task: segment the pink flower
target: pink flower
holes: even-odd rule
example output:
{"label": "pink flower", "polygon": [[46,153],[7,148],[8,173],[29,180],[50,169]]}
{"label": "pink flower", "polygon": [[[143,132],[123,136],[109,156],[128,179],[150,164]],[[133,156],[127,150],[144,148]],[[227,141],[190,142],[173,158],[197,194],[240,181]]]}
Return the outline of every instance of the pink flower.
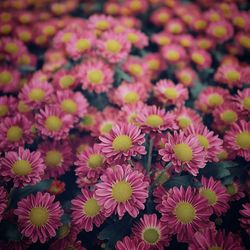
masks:
{"label": "pink flower", "polygon": [[40,111],[36,116],[36,120],[37,122],[36,126],[39,131],[43,137],[51,137],[57,140],[63,139],[67,137],[70,129],[73,125],[74,120],[72,116],[68,114],[64,114],[59,107],[58,107],[54,105],[49,105],[51,106],[45,106],[45,108],[41,110]]}
{"label": "pink flower", "polygon": [[169,45],[166,45],[162,47],[161,52],[162,55],[165,60],[170,63],[178,63],[186,59],[187,56],[186,53],[185,49],[181,46],[177,44],[173,44]]}
{"label": "pink flower", "polygon": [[185,86],[185,87],[189,87],[193,85],[194,84],[194,80],[198,79],[197,78],[197,75],[195,71],[192,68],[186,67],[185,68],[179,69],[175,71],[175,75],[179,82]]}
{"label": "pink flower", "polygon": [[18,222],[22,235],[32,240],[33,243],[39,241],[44,244],[45,242],[56,235],[56,231],[61,225],[60,219],[63,214],[63,211],[61,207],[59,202],[54,202],[55,196],[48,193],[43,193],[39,192],[34,195],[32,194],[18,202],[17,207],[18,208],[14,210],[14,214],[18,216]]}
{"label": "pink flower", "polygon": [[173,135],[167,132],[166,139],[162,141],[165,143],[165,148],[159,150],[159,153],[162,157],[163,161],[167,162],[171,162],[171,168],[175,170],[178,174],[179,173],[184,170],[189,172],[195,176],[198,174],[200,168],[204,168],[206,163],[206,153],[203,148],[199,143],[196,137],[192,135],[185,136],[183,132],[178,133],[175,131]]}
{"label": "pink flower", "polygon": [[220,181],[214,180],[212,176],[208,179],[206,179],[203,175],[201,181],[202,187],[199,188],[200,195],[207,199],[209,206],[214,213],[218,216],[220,216],[224,213],[226,213],[229,208],[229,198],[230,198],[225,187],[222,185]]}
{"label": "pink flower", "polygon": [[202,70],[210,67],[212,63],[212,59],[210,53],[205,50],[201,49],[192,49],[192,51],[190,53],[190,57],[192,62],[195,63],[195,64],[198,69],[198,70]]}
{"label": "pink flower", "polygon": [[103,135],[99,137],[101,144],[100,142],[101,151],[107,159],[108,163],[116,162],[123,160],[129,160],[133,156],[142,155],[146,154],[145,147],[142,145],[145,141],[145,134],[142,133],[140,128],[132,124],[125,124],[119,123],[112,127],[111,133]]}
{"label": "pink flower", "polygon": [[87,27],[92,30],[96,30],[95,29],[101,32],[103,32],[109,30],[113,27],[115,23],[115,19],[114,18],[110,16],[102,15],[95,14],[90,16],[87,23]]}
{"label": "pink flower", "polygon": [[2,221],[4,212],[7,207],[7,203],[8,201],[7,196],[7,192],[2,185],[1,187],[0,185],[0,222]]}
{"label": "pink flower", "polygon": [[86,248],[82,246],[81,241],[79,240],[73,240],[66,238],[62,238],[64,239],[60,239],[55,241],[51,244],[50,245],[49,250],[58,249],[58,250],[65,249],[83,250],[86,250]]}
{"label": "pink flower", "polygon": [[140,221],[135,224],[132,229],[133,236],[138,239],[139,242],[144,242],[149,249],[156,249],[163,250],[164,248],[165,247],[169,245],[170,239],[169,230],[167,224],[165,224],[157,219],[157,215],[155,214],[144,214],[143,218],[140,218]]}
{"label": "pink flower", "polygon": [[100,203],[97,199],[93,197],[93,193],[92,193],[86,189],[81,189],[82,193],[76,197],[76,198],[71,201],[72,207],[71,206],[72,211],[72,215],[71,216],[73,225],[80,229],[80,230],[84,230],[88,232],[93,230],[93,226],[99,227],[103,223],[106,218],[103,209],[100,204]]}
{"label": "pink flower", "polygon": [[237,106],[237,107],[243,116],[248,117],[250,116],[250,88],[246,88],[241,91],[239,89],[236,96],[234,96],[234,100]]}
{"label": "pink flower", "polygon": [[229,183],[226,187],[227,191],[230,196],[230,201],[236,201],[241,199],[245,197],[244,189],[240,182],[238,181],[240,180],[235,180],[237,181],[233,181],[230,185]]}
{"label": "pink flower", "polygon": [[6,152],[4,157],[0,158],[1,160],[1,176],[6,182],[13,181],[15,187],[21,188],[22,187],[35,184],[41,181],[44,173],[45,167],[43,160],[39,151],[30,152],[30,150],[20,147],[17,152],[13,151]]}
{"label": "pink flower", "polygon": [[242,157],[246,159],[245,160],[249,161],[250,159],[250,122],[247,122],[243,120],[238,121],[238,122],[233,124],[230,128],[225,134],[224,139],[225,145],[228,151],[231,152],[231,151],[236,153],[237,155]]}
{"label": "pink flower", "polygon": [[144,204],[148,195],[148,182],[144,181],[144,175],[138,171],[134,171],[129,165],[117,165],[113,168],[109,167],[101,177],[101,182],[96,184],[95,198],[105,210],[105,215],[108,217],[115,212],[119,216],[120,220],[125,214],[127,212],[134,218],[138,216],[139,210],[143,210],[146,206]]}
{"label": "pink flower", "polygon": [[76,75],[75,74],[75,67],[74,69],[69,71],[70,70],[60,70],[56,72],[53,76],[53,82],[52,82],[56,89],[58,88],[61,89],[73,89],[76,85],[78,80]]}
{"label": "pink flower", "polygon": [[121,240],[117,241],[115,248],[117,250],[149,250],[150,247],[146,245],[147,244],[143,242],[138,240],[137,238],[131,238],[127,236]]}
{"label": "pink flower", "polygon": [[196,232],[209,226],[209,218],[211,214],[210,209],[208,208],[206,199],[199,195],[196,191],[189,187],[185,190],[182,186],[179,188],[175,187],[169,190],[169,195],[164,197],[162,204],[163,206],[161,211],[162,217],[161,219],[163,223],[166,223],[170,231],[177,234],[177,240],[180,242],[187,242],[191,240]]}
{"label": "pink flower", "polygon": [[15,98],[11,96],[1,96],[0,99],[0,117],[1,119],[7,116],[12,116],[16,110],[17,108],[17,102],[16,98]]}
{"label": "pink flower", "polygon": [[148,38],[145,34],[138,30],[132,29],[128,29],[126,32],[127,40],[135,47],[139,49],[142,49],[148,45]]}
{"label": "pink flower", "polygon": [[18,71],[14,68],[9,67],[5,66],[0,66],[0,90],[4,92],[5,93],[16,92],[18,89],[19,81],[20,79],[20,75]]}
{"label": "pink flower", "polygon": [[243,208],[244,209],[240,210],[240,214],[244,217],[242,218],[239,219],[239,220],[241,224],[241,227],[245,229],[249,236],[250,234],[250,203],[245,203],[247,204],[242,204]]}

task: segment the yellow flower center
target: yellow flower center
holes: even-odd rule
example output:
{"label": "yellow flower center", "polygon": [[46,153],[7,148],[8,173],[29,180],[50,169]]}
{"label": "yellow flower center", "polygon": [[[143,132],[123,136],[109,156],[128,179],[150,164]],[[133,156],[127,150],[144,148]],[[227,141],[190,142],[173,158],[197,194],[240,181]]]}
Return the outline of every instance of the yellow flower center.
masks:
{"label": "yellow flower center", "polygon": [[114,54],[119,53],[122,47],[120,43],[118,41],[111,39],[107,41],[106,44],[106,50],[109,52]]}
{"label": "yellow flower center", "polygon": [[154,128],[156,128],[164,124],[164,121],[161,116],[153,114],[151,116],[150,114],[147,118],[145,123],[150,126]]}
{"label": "yellow flower center", "polygon": [[62,162],[63,158],[61,153],[59,152],[61,151],[55,150],[51,150],[47,152],[45,157],[45,161],[46,165],[47,166],[52,168],[60,166],[60,165]]}
{"label": "yellow flower center", "polygon": [[65,238],[69,233],[70,231],[70,226],[68,224],[64,224],[60,227],[59,228],[57,234],[58,232],[58,238],[61,239]]}
{"label": "yellow flower center", "polygon": [[205,61],[205,59],[201,54],[197,53],[193,53],[192,56],[191,55],[193,61],[197,64],[203,64]]}
{"label": "yellow flower center", "polygon": [[20,37],[22,41],[26,42],[30,40],[31,39],[31,35],[28,31],[24,31],[20,33]]}
{"label": "yellow flower center", "polygon": [[4,24],[3,26],[2,24],[1,31],[2,34],[7,34],[11,32],[12,28],[12,26],[8,24]]}
{"label": "yellow flower center", "polygon": [[236,81],[240,79],[240,73],[238,71],[234,70],[231,70],[226,73],[226,78],[231,81]]}
{"label": "yellow flower center", "polygon": [[136,11],[140,10],[142,6],[142,3],[141,2],[137,0],[133,0],[130,4],[130,6],[131,10]]}
{"label": "yellow flower center", "polygon": [[221,26],[218,26],[214,28],[213,33],[215,36],[220,38],[221,37],[225,36],[226,35],[226,31],[225,27]]}
{"label": "yellow flower center", "polygon": [[183,161],[188,161],[192,160],[193,153],[191,147],[188,145],[184,143],[179,143],[181,144],[176,144],[173,148],[173,150],[178,160]]}
{"label": "yellow flower center", "polygon": [[214,205],[216,204],[218,199],[216,193],[212,190],[208,188],[202,188],[201,192],[200,192],[202,196],[206,198],[208,200],[208,204],[210,205]]}
{"label": "yellow flower center", "polygon": [[209,246],[208,250],[224,250],[222,247],[214,246],[210,247]]}
{"label": "yellow flower center", "polygon": [[58,116],[52,115],[50,116],[46,119],[45,124],[46,128],[51,131],[59,131],[61,129],[62,125],[62,121]]}
{"label": "yellow flower center", "polygon": [[159,37],[159,41],[158,41],[160,45],[166,45],[170,43],[170,39],[167,37],[161,36],[163,37]]}
{"label": "yellow flower center", "polygon": [[109,28],[110,25],[108,21],[104,20],[100,20],[102,21],[98,21],[96,24],[96,28],[101,30],[105,30]]}
{"label": "yellow flower center", "polygon": [[0,117],[4,117],[8,112],[8,106],[3,104],[0,104]]}
{"label": "yellow flower center", "polygon": [[240,43],[243,47],[248,48],[250,48],[250,37],[244,36],[243,35],[240,39]]}
{"label": "yellow flower center", "polygon": [[64,43],[69,42],[72,36],[72,33],[68,32],[69,33],[65,33],[62,37],[62,40]]}
{"label": "yellow flower center", "polygon": [[107,122],[102,125],[100,130],[102,134],[105,134],[110,132],[113,126],[113,123]]}
{"label": "yellow flower center", "polygon": [[9,84],[12,80],[12,78],[11,73],[7,71],[4,71],[0,73],[0,85],[5,85]]}
{"label": "yellow flower center", "polygon": [[229,184],[227,187],[227,190],[228,194],[232,195],[231,196],[237,193],[238,190],[236,188],[233,184]]}
{"label": "yellow flower center", "polygon": [[143,231],[142,236],[143,240],[149,244],[155,245],[153,244],[155,244],[159,241],[160,237],[160,234],[158,230],[154,228],[148,228]]}
{"label": "yellow flower center", "polygon": [[139,39],[139,38],[136,34],[132,33],[129,33],[127,37],[128,38],[128,42],[129,41],[132,43],[136,43]]}
{"label": "yellow flower center", "polygon": [[243,105],[245,109],[250,110],[250,97],[247,97],[243,99]]}
{"label": "yellow flower center", "polygon": [[104,76],[101,70],[90,70],[89,72],[88,70],[87,76],[88,80],[93,84],[100,84],[103,80]]}
{"label": "yellow flower center", "polygon": [[238,117],[237,113],[231,110],[227,110],[223,112],[220,116],[222,120],[226,123],[232,123],[236,121],[237,121]]}
{"label": "yellow flower center", "polygon": [[124,99],[125,103],[131,104],[132,103],[136,103],[139,99],[139,95],[135,92],[131,92],[133,91],[129,92],[124,96]]}
{"label": "yellow flower center", "polygon": [[167,52],[167,59],[172,61],[176,61],[179,60],[180,56],[180,55],[177,51],[173,50],[171,50]]}
{"label": "yellow flower center", "polygon": [[5,49],[6,52],[12,54],[14,54],[18,52],[18,47],[15,43],[9,42],[11,43],[6,44]]}
{"label": "yellow flower center", "polygon": [[178,116],[178,124],[182,129],[186,128],[192,124],[192,122],[189,118],[180,116],[179,118]]}
{"label": "yellow flower center", "polygon": [[74,100],[70,99],[66,99],[62,101],[61,106],[62,110],[67,113],[73,114],[76,113],[77,109],[77,105]]}
{"label": "yellow flower center", "polygon": [[82,124],[86,126],[90,126],[94,123],[94,119],[92,115],[88,114],[84,116],[81,122]]}
{"label": "yellow flower center", "polygon": [[29,99],[33,101],[42,101],[44,99],[45,95],[45,93],[43,89],[39,88],[35,88],[31,90],[29,94]]}
{"label": "yellow flower center", "polygon": [[74,82],[75,78],[70,75],[67,75],[63,76],[60,80],[60,86],[63,88],[67,88],[71,86]]}
{"label": "yellow flower center", "polygon": [[159,21],[163,23],[167,21],[169,19],[169,15],[166,13],[160,13],[158,16]]}
{"label": "yellow flower center", "polygon": [[8,141],[13,142],[19,141],[22,137],[23,136],[23,132],[22,128],[21,128],[18,126],[12,126],[8,129],[7,133],[7,137]]}
{"label": "yellow flower center", "polygon": [[250,132],[240,132],[236,137],[236,141],[237,145],[242,149],[245,149],[246,150],[250,149]]}
{"label": "yellow flower center", "polygon": [[158,70],[160,66],[160,62],[157,60],[155,59],[153,59],[148,62],[148,66],[150,70]]}
{"label": "yellow flower center", "polygon": [[100,207],[96,200],[93,198],[91,198],[89,199],[85,202],[83,210],[84,210],[84,214],[88,215],[87,216],[92,218],[98,215],[100,211]]}
{"label": "yellow flower center", "polygon": [[245,21],[242,17],[238,16],[236,17],[235,17],[233,21],[234,25],[239,26],[237,27],[243,28],[245,25]]}
{"label": "yellow flower center", "polygon": [[196,211],[194,207],[191,203],[187,202],[179,202],[175,208],[174,213],[179,221],[183,224],[187,224],[192,222],[195,219],[196,215]]}
{"label": "yellow flower center", "polygon": [[112,143],[112,147],[113,147],[115,151],[120,151],[124,152],[129,150],[130,149],[132,145],[132,141],[130,137],[126,135],[118,135],[114,140]]}
{"label": "yellow flower center", "polygon": [[18,160],[13,164],[12,168],[12,172],[16,175],[20,176],[24,176],[30,174],[32,171],[32,165],[26,160]]}
{"label": "yellow flower center", "polygon": [[177,24],[172,24],[170,27],[170,32],[173,33],[177,34],[181,32],[182,29],[180,25],[176,23]]}
{"label": "yellow flower center", "polygon": [[208,102],[209,106],[215,107],[221,105],[224,101],[222,96],[216,93],[214,94],[210,94],[208,97]]}
{"label": "yellow flower center", "polygon": [[30,220],[33,226],[40,227],[46,225],[48,221],[49,217],[49,212],[47,208],[41,207],[33,207],[30,212],[29,217]]}
{"label": "yellow flower center", "polygon": [[126,181],[120,181],[116,183],[112,186],[112,195],[114,199],[118,202],[125,202],[129,200],[131,198],[133,190],[132,189],[131,185]]}
{"label": "yellow flower center", "polygon": [[101,167],[103,163],[103,156],[99,154],[93,154],[89,157],[88,161],[88,165],[91,169],[95,169]]}
{"label": "yellow flower center", "polygon": [[83,52],[90,48],[91,45],[89,40],[87,39],[79,39],[76,43],[76,44],[75,46],[78,52]]}
{"label": "yellow flower center", "polygon": [[177,98],[178,97],[178,93],[176,89],[173,87],[169,87],[165,89],[164,93],[166,98],[172,100]]}
{"label": "yellow flower center", "polygon": [[29,107],[22,101],[19,101],[18,106],[18,111],[22,113],[25,113],[29,111]]}
{"label": "yellow flower center", "polygon": [[142,75],[143,71],[142,67],[140,66],[142,65],[136,64],[131,64],[129,67],[129,71],[132,75],[137,76]]}
{"label": "yellow flower center", "polygon": [[209,145],[209,141],[208,140],[205,136],[201,135],[197,135],[197,138],[201,146],[202,146],[206,149],[208,149]]}
{"label": "yellow flower center", "polygon": [[182,73],[180,77],[180,78],[183,83],[187,84],[191,83],[192,79],[190,75],[185,73]]}

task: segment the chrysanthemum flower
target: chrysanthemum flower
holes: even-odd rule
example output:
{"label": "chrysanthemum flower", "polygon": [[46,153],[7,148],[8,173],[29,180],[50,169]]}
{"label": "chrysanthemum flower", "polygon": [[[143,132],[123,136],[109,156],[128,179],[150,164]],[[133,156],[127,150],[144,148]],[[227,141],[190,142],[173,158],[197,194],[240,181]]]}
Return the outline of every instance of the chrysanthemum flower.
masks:
{"label": "chrysanthemum flower", "polygon": [[166,45],[162,47],[161,53],[163,57],[167,62],[172,63],[177,63],[186,59],[186,53],[185,49],[181,46],[177,44],[169,44],[171,45]]}
{"label": "chrysanthemum flower", "polygon": [[215,41],[211,38],[207,37],[199,36],[195,41],[197,48],[206,50],[210,51],[209,50],[213,49],[216,45]]}
{"label": "chrysanthemum flower", "polygon": [[156,97],[163,103],[166,104],[182,105],[188,98],[188,91],[182,84],[178,84],[176,85],[170,80],[161,80],[157,82],[154,88]]}
{"label": "chrysanthemum flower", "polygon": [[32,240],[33,243],[39,241],[44,244],[45,242],[56,235],[56,231],[61,225],[60,219],[63,214],[63,211],[61,207],[59,202],[54,202],[55,196],[48,193],[43,193],[39,192],[34,195],[32,194],[18,202],[17,207],[18,208],[14,210],[14,214],[18,216],[18,222],[22,235]]}
{"label": "chrysanthemum flower", "polygon": [[208,207],[207,200],[201,196],[194,190],[190,186],[186,190],[181,186],[180,188],[174,187],[169,190],[169,195],[163,200],[162,204],[163,206],[161,212],[162,216],[161,221],[167,225],[170,231],[177,235],[177,240],[180,242],[186,242],[191,240],[196,232],[209,226],[209,219],[211,212]]}
{"label": "chrysanthemum flower", "polygon": [[65,114],[58,106],[52,105],[50,106],[45,106],[45,108],[41,110],[40,111],[36,116],[36,122],[37,120],[36,128],[38,129],[42,136],[47,137],[45,136],[51,137],[57,140],[63,139],[67,137],[70,129],[73,125],[74,120],[72,116],[73,115]]}
{"label": "chrysanthemum flower", "polygon": [[76,197],[76,198],[71,201],[72,207],[71,206],[72,212],[71,216],[72,218],[72,224],[81,230],[85,230],[87,232],[88,232],[93,230],[93,226],[100,227],[100,226],[104,221],[106,217],[105,212],[101,206],[99,201],[94,197],[93,198],[93,193],[92,193],[86,189],[82,189],[81,191],[82,193]]}
{"label": "chrysanthemum flower", "polygon": [[245,203],[247,204],[242,204],[243,208],[244,209],[240,210],[240,214],[244,217],[239,219],[239,220],[241,224],[241,227],[245,229],[248,234],[250,235],[250,203]]}
{"label": "chrysanthemum flower", "polygon": [[225,145],[229,152],[233,151],[234,152],[239,156],[243,157],[244,158],[248,161],[250,160],[250,122],[247,122],[243,120],[241,120],[238,122],[233,124],[230,128],[225,134],[224,139]]}
{"label": "chrysanthemum flower", "polygon": [[224,21],[214,22],[210,23],[210,24],[207,29],[207,34],[214,38],[215,39],[219,42],[222,43],[232,38],[234,31],[233,33],[233,28],[230,22],[226,21],[222,20]]}
{"label": "chrysanthemum flower", "polygon": [[155,43],[159,45],[160,46],[170,45],[174,40],[173,36],[171,34],[164,32],[159,32],[161,33],[157,33],[153,35],[152,36],[151,40]]}
{"label": "chrysanthemum flower", "polygon": [[151,22],[155,25],[157,26],[161,26],[165,25],[168,20],[169,20],[172,15],[171,11],[168,8],[164,7],[160,7],[153,11],[153,12],[150,17]]}
{"label": "chrysanthemum flower", "polygon": [[200,168],[204,168],[206,163],[206,153],[203,148],[200,144],[197,138],[192,135],[185,136],[183,132],[178,133],[175,131],[173,135],[167,132],[166,139],[162,141],[165,143],[165,148],[159,150],[159,153],[162,157],[163,161],[167,162],[171,162],[171,168],[175,170],[178,174],[179,173],[184,170],[189,172],[195,176],[198,174]]}
{"label": "chrysanthemum flower", "polygon": [[79,240],[71,240],[67,238],[62,238],[64,239],[60,239],[56,241],[55,241],[50,245],[49,250],[57,249],[67,250],[86,250],[86,248],[82,246],[82,242]]}
{"label": "chrysanthemum flower", "polygon": [[179,82],[183,84],[184,86],[188,87],[193,85],[194,81],[195,79],[196,81],[197,75],[196,73],[192,68],[186,67],[175,71],[175,75]]}
{"label": "chrysanthemum flower", "polygon": [[31,131],[32,123],[23,115],[17,114],[13,117],[8,117],[4,118],[0,124],[0,149],[3,150],[14,149],[20,146],[22,146],[26,143],[31,143],[33,139],[32,140],[32,135]]}
{"label": "chrysanthemum flower", "polygon": [[90,59],[92,60],[85,61],[79,66],[77,70],[77,74],[79,79],[82,84],[82,88],[91,92],[101,93],[102,92],[107,92],[110,87],[111,87],[114,80],[113,75],[114,74],[112,69],[111,69],[110,65],[99,59]]}
{"label": "chrysanthemum flower", "polygon": [[190,57],[192,62],[194,62],[198,69],[201,70],[205,69],[210,67],[212,63],[212,59],[210,54],[205,50],[199,49],[192,49],[192,51],[190,53]]}
{"label": "chrysanthemum flower", "polygon": [[207,127],[203,126],[190,126],[184,131],[185,135],[191,135],[196,136],[200,144],[206,152],[206,160],[210,162],[215,162],[219,161],[218,156],[218,152],[222,150],[223,148],[222,149],[223,140],[219,139],[217,134],[216,136],[213,131],[209,131]]}
{"label": "chrysanthemum flower", "polygon": [[87,110],[88,103],[86,99],[81,92],[77,91],[78,92],[74,92],[70,90],[65,90],[63,91],[57,91],[56,94],[56,103],[58,103],[62,111],[66,114],[69,114],[75,117],[77,121],[79,117],[83,117],[86,114]]}
{"label": "chrysanthemum flower", "polygon": [[142,49],[148,45],[148,38],[145,34],[138,30],[132,29],[128,29],[126,32],[127,40],[135,47],[139,49]]}
{"label": "chrysanthemum flower", "polygon": [[97,30],[101,32],[103,32],[109,30],[114,26],[115,22],[114,18],[110,16],[103,15],[99,15],[95,14],[90,16],[87,23],[87,27],[92,30]]}
{"label": "chrysanthemum flower", "polygon": [[145,147],[142,145],[145,141],[145,134],[141,130],[141,129],[136,126],[132,124],[125,124],[119,123],[112,127],[112,129],[110,133],[99,137],[101,143],[99,144],[101,148],[102,153],[104,154],[107,159],[109,163],[118,161],[123,160],[129,160],[133,156],[141,155],[146,154]]}
{"label": "chrysanthemum flower", "polygon": [[165,195],[168,195],[168,191],[161,185],[159,185],[155,187],[153,191],[153,195],[154,199],[155,207],[157,210],[157,211],[161,211],[163,204],[162,206],[162,202],[163,200]]}
{"label": "chrysanthemum flower", "polygon": [[127,58],[131,48],[131,43],[127,41],[127,40],[124,34],[119,34],[112,32],[105,32],[97,42],[97,50],[100,55],[111,63],[117,63]]}
{"label": "chrysanthemum flower", "polygon": [[229,183],[226,187],[227,191],[230,196],[230,201],[236,201],[241,199],[245,197],[245,195],[243,187],[239,181],[237,180],[235,181],[233,181],[230,185]]}
{"label": "chrysanthemum flower", "polygon": [[236,35],[235,39],[240,45],[241,46],[244,48],[248,50],[250,50],[250,34],[248,34],[250,33],[240,32]]}
{"label": "chrysanthemum flower", "polygon": [[239,89],[236,96],[234,96],[234,100],[239,110],[242,114],[244,116],[250,116],[250,88],[246,88],[241,91]]}
{"label": "chrysanthemum flower", "polygon": [[38,146],[39,151],[41,152],[41,156],[43,159],[46,167],[45,172],[45,178],[49,178],[52,177],[56,178],[62,175],[67,171],[69,170],[71,165],[73,165],[74,159],[71,146],[67,140],[63,140],[65,141],[57,141],[49,142],[51,141],[46,141]]}
{"label": "chrysanthemum flower", "polygon": [[98,113],[97,109],[91,106],[89,106],[86,113],[82,118],[78,126],[80,130],[91,131],[95,130],[95,126],[97,126],[97,117]]}
{"label": "chrysanthemum flower", "polygon": [[178,36],[176,39],[179,44],[183,47],[185,48],[189,48],[189,47],[193,46],[194,42],[194,37],[192,35],[188,34],[185,34]]}
{"label": "chrysanthemum flower", "polygon": [[136,238],[140,241],[144,242],[148,247],[161,250],[165,249],[163,248],[167,246],[168,246],[170,241],[170,237],[168,228],[167,224],[165,224],[158,220],[156,214],[144,214],[143,218],[139,219],[141,220],[135,224],[132,229],[132,232],[135,238]]}
{"label": "chrysanthemum flower", "polygon": [[95,182],[99,177],[103,171],[103,169],[105,165],[105,157],[103,153],[101,152],[101,148],[98,144],[94,144],[94,146],[93,147],[89,147],[83,152],[77,155],[77,159],[75,163],[76,167],[75,170],[76,176],[81,177],[86,177],[90,180],[94,181]]}
{"label": "chrysanthemum flower", "polygon": [[213,9],[208,9],[208,10],[204,12],[204,15],[208,21],[213,22],[219,22],[223,18],[219,12],[219,10]]}
{"label": "chrysanthemum flower", "polygon": [[117,165],[113,168],[109,167],[101,177],[101,182],[96,184],[96,190],[94,196],[104,209],[107,217],[113,213],[118,214],[120,220],[125,214],[127,212],[134,218],[138,216],[139,210],[143,210],[146,206],[144,204],[148,195],[148,182],[144,181],[144,175],[138,171],[134,171],[129,165]]}
{"label": "chrysanthemum flower", "polygon": [[217,250],[229,249],[236,250],[242,250],[244,249],[241,244],[241,242],[238,236],[239,235],[235,235],[230,232],[227,234],[223,231],[217,231],[213,229],[210,229],[206,228],[208,229],[203,229],[203,230],[194,234],[188,248],[190,250],[208,250],[206,249]]}
{"label": "chrysanthemum flower", "polygon": [[5,210],[7,207],[7,192],[2,185],[1,187],[0,185],[0,222],[1,222],[3,218],[3,214]]}
{"label": "chrysanthemum flower", "polygon": [[173,18],[167,22],[164,29],[168,32],[174,35],[182,34],[185,29],[184,23],[179,19],[177,18]]}
{"label": "chrysanthemum flower", "polygon": [[250,23],[250,19],[248,13],[244,11],[238,11],[238,12],[234,14],[232,22],[235,27],[242,30],[249,31]]}
{"label": "chrysanthemum flower", "polygon": [[121,240],[117,241],[115,248],[117,250],[149,250],[150,248],[150,246],[146,245],[147,244],[143,242],[138,240],[137,238],[134,238],[126,236]]}
{"label": "chrysanthemum flower", "polygon": [[142,58],[145,60],[145,63],[148,71],[151,71],[151,78],[153,78],[153,79],[158,77],[158,73],[160,73],[166,66],[164,60],[161,56],[160,53],[148,53],[147,55]]}
{"label": "chrysanthemum flower", "polygon": [[52,99],[53,87],[51,84],[44,82],[38,82],[33,81],[28,84],[25,85],[22,89],[19,95],[19,97],[26,105],[31,107],[34,109],[38,109],[42,107],[45,104],[49,103]]}
{"label": "chrysanthemum flower", "polygon": [[20,77],[19,71],[14,68],[9,67],[5,66],[1,66],[0,69],[0,90],[4,92],[5,93],[14,92],[18,90],[18,86]]}
{"label": "chrysanthemum flower", "polygon": [[203,175],[201,181],[202,187],[198,188],[201,195],[202,196],[208,200],[208,202],[209,206],[214,213],[218,216],[220,216],[224,213],[229,209],[229,205],[228,203],[230,198],[225,187],[222,185],[220,181],[214,180],[212,176],[208,179],[206,179]]}
{"label": "chrysanthemum flower", "polygon": [[70,42],[70,40],[74,37],[74,33],[73,30],[72,30],[65,28],[65,29],[58,31],[54,37],[53,38],[53,47],[57,48],[55,49],[60,49],[65,48],[68,42]]}
{"label": "chrysanthemum flower", "polygon": [[204,16],[202,15],[197,15],[190,24],[190,25],[192,29],[193,30],[200,33],[201,32],[207,29],[208,23]]}
{"label": "chrysanthemum flower", "polygon": [[11,96],[1,96],[0,99],[0,117],[1,119],[7,116],[12,116],[14,111],[16,111],[17,106],[17,102],[16,98],[15,98]]}
{"label": "chrysanthemum flower", "polygon": [[166,113],[165,110],[161,109],[154,105],[155,106],[149,106],[144,108],[141,113],[139,113],[135,120],[135,122],[139,124],[143,132],[160,133],[168,129],[177,129],[177,126],[175,122],[175,117],[174,115],[170,113]]}
{"label": "chrysanthemum flower", "polygon": [[27,149],[20,147],[17,152],[13,151],[6,152],[4,157],[1,158],[1,176],[6,182],[13,181],[15,187],[21,187],[35,184],[41,181],[44,173],[45,167],[43,160],[39,151],[31,152]]}
{"label": "chrysanthemum flower", "polygon": [[63,181],[57,180],[52,180],[52,182],[50,184],[49,188],[47,190],[50,194],[57,195],[58,195],[64,192],[65,190],[65,183]]}
{"label": "chrysanthemum flower", "polygon": [[76,86],[77,80],[78,80],[74,70],[58,70],[53,76],[53,86],[54,84],[56,88],[65,89],[72,89]]}

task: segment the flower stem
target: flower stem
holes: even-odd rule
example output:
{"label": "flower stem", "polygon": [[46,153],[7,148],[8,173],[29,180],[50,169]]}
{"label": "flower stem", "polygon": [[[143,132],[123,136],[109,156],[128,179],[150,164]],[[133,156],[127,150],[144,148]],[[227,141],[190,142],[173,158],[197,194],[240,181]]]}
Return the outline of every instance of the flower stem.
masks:
{"label": "flower stem", "polygon": [[150,138],[149,145],[148,156],[146,169],[148,173],[150,171],[152,159],[152,155],[154,140],[153,138]]}

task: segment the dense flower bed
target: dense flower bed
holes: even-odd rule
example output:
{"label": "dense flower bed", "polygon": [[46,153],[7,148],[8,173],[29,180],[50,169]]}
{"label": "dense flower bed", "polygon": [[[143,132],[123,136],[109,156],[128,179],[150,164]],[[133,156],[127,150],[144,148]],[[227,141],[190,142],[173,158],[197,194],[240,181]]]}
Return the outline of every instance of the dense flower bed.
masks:
{"label": "dense flower bed", "polygon": [[210,250],[240,250],[249,247],[250,223],[250,41],[250,4],[243,0],[220,1],[206,0],[189,1],[171,0],[84,1],[76,0],[55,1],[51,0],[2,0],[0,4],[0,227],[0,250],[51,249],[65,250],[102,249],[132,250],[171,249]]}

